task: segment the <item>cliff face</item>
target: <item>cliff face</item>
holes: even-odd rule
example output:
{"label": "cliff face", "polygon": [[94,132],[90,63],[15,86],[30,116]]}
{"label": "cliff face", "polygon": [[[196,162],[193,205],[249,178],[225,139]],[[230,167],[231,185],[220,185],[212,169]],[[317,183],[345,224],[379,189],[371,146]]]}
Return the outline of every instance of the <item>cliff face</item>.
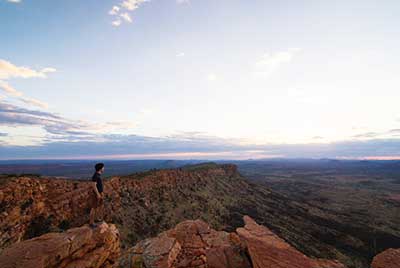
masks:
{"label": "cliff face", "polygon": [[[201,216],[212,223],[221,225],[223,217],[228,214],[223,205],[218,203],[212,193],[205,188],[213,187],[222,178],[228,180],[239,175],[234,165],[224,165],[203,168],[189,169],[163,170],[137,174],[125,177],[115,177],[105,181],[105,197],[106,221],[118,224],[125,244],[132,243],[149,236],[155,235],[161,230],[165,230],[187,218],[200,218]],[[89,211],[87,201],[91,189],[88,181],[77,181],[69,180],[20,177],[0,181],[0,249],[19,241],[35,237],[48,232],[61,230],[79,226],[87,222]]]}
{"label": "cliff face", "polygon": [[120,248],[118,231],[114,225],[108,225],[104,223],[94,229],[89,228],[88,226],[72,229],[64,233],[49,233],[39,237],[19,243],[17,243],[4,250],[0,256],[0,263],[2,268],[16,268],[20,267],[31,268],[90,268],[108,268],[115,267],[118,262]]}
{"label": "cliff face", "polygon": [[23,177],[8,180],[0,187],[0,248],[22,240],[27,239],[46,233],[61,224],[61,227],[69,228],[63,225],[70,225],[68,219],[76,219],[76,226],[81,225],[84,220],[80,215],[85,215],[87,211],[85,203],[86,203],[89,184],[85,183],[51,179],[42,179]]}

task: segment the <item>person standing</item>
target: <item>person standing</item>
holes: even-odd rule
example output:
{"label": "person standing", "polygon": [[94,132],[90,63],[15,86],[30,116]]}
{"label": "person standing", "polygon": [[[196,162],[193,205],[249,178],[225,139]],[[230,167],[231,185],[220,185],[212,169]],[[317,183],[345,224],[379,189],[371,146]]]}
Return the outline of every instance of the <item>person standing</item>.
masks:
{"label": "person standing", "polygon": [[105,166],[103,163],[97,163],[95,166],[95,172],[93,176],[92,176],[90,192],[89,199],[90,212],[89,219],[89,223],[90,227],[95,227],[95,221],[96,217],[99,217],[99,215],[104,216],[103,191],[103,184],[101,176],[103,174]]}

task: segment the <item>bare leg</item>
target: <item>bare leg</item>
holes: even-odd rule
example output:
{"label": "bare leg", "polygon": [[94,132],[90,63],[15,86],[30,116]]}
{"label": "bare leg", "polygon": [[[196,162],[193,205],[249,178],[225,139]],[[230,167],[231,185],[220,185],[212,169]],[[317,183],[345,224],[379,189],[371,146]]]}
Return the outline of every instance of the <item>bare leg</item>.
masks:
{"label": "bare leg", "polygon": [[104,221],[104,200],[101,200],[101,202],[99,206],[97,207],[96,212],[96,218],[98,222]]}
{"label": "bare leg", "polygon": [[100,222],[104,220],[104,217],[103,208],[104,210],[103,205],[102,203],[96,210],[96,219],[99,223]]}
{"label": "bare leg", "polygon": [[89,225],[93,225],[95,220],[96,213],[96,209],[92,208],[91,208],[90,212],[89,221]]}

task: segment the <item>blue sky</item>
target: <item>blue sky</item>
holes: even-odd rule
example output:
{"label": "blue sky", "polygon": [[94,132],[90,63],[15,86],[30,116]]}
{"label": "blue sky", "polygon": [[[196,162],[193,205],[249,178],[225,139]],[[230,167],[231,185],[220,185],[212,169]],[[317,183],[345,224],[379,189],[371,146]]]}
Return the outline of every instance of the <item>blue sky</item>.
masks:
{"label": "blue sky", "polygon": [[230,158],[295,157],[380,158],[398,158],[400,154],[400,77],[398,73],[400,68],[399,1],[309,1],[177,0],[58,1],[0,0],[0,159],[33,158]]}

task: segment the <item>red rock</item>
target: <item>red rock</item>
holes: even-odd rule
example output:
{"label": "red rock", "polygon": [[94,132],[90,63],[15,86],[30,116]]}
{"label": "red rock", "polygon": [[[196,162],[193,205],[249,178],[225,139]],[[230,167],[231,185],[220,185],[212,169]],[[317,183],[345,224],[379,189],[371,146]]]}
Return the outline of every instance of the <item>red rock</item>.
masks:
{"label": "red rock", "polygon": [[[198,268],[202,267],[215,268],[325,268],[345,268],[340,262],[320,259],[312,259],[306,256],[291,246],[273,233],[266,227],[258,225],[255,221],[248,217],[243,217],[246,224],[244,228],[238,228],[237,233],[229,233],[211,229],[207,224],[200,220],[192,221],[186,221],[179,224],[176,227],[161,234],[155,238],[145,240],[139,243],[132,249],[128,255],[123,258],[121,263],[123,267],[134,268],[142,267],[153,268]],[[251,261],[246,254],[246,250],[251,259]]]}
{"label": "red rock", "polygon": [[400,266],[400,249],[389,249],[375,256],[372,262],[371,267],[374,268],[399,268]]}
{"label": "red rock", "polygon": [[232,246],[224,246],[222,247],[218,247],[207,250],[206,255],[207,263],[209,268],[218,268],[239,267],[246,267],[250,268],[251,265],[241,248],[236,247]]}
{"label": "red rock", "polygon": [[175,237],[178,242],[183,246],[181,247],[197,249],[195,248],[201,248],[205,247],[205,243],[202,239],[201,235],[209,233],[210,228],[207,224],[200,220],[194,221],[186,221],[179,224],[173,229],[167,232],[169,237]]}
{"label": "red rock", "polygon": [[0,256],[1,268],[16,268],[20,267],[29,268],[62,268],[66,267],[85,268],[102,268],[115,267],[119,256],[120,248],[118,231],[114,225],[108,225],[104,223],[93,230],[88,226],[72,229],[64,233],[49,233],[42,236],[15,244],[3,251]]}
{"label": "red rock", "polygon": [[[55,178],[16,177],[5,180],[0,186],[0,203],[1,207],[0,218],[0,251],[14,243],[40,235],[62,226],[66,228],[81,226],[88,222],[88,197],[91,190],[89,180],[83,181],[70,180]],[[162,198],[172,201],[174,189],[180,188],[195,187],[213,180],[217,177],[238,176],[236,165],[221,165],[210,168],[199,169],[195,171],[188,171],[176,169],[155,171],[143,174],[111,178],[104,181],[106,221],[122,224],[127,228],[121,228],[121,242],[126,243],[130,240],[127,236],[131,233],[124,231],[132,227],[137,229],[132,231],[136,233],[144,231],[137,226],[145,224],[147,215],[136,215],[135,219],[130,218],[132,211],[126,211],[126,203],[142,203],[141,206],[150,210],[158,207],[154,197],[155,193],[162,194]],[[36,224],[39,219],[48,219],[45,224]],[[32,226],[47,227],[42,230],[33,230]],[[152,232],[141,234],[148,235]]]}
{"label": "red rock", "polygon": [[[210,228],[211,227],[200,219],[195,221],[186,221],[179,224],[174,228],[165,232],[154,238],[141,241],[122,258],[121,263],[123,267],[134,268],[140,267],[155,268],[199,268],[203,267],[214,268],[251,268],[250,263],[244,253],[244,251],[230,234],[226,232],[218,232]],[[142,266],[136,264],[143,262]]]}
{"label": "red rock", "polygon": [[244,217],[245,224],[245,228],[238,228],[237,232],[247,247],[254,268],[322,268],[320,267],[329,268],[336,268],[343,267],[345,266],[335,261],[317,260],[312,259],[306,256],[291,246],[282,239],[277,236],[266,227],[257,224],[254,220],[247,216]]}
{"label": "red rock", "polygon": [[169,237],[164,233],[154,239],[150,239],[148,243],[145,247],[143,253],[143,259],[146,267],[170,267],[177,257],[181,249],[181,245],[175,238]]}

